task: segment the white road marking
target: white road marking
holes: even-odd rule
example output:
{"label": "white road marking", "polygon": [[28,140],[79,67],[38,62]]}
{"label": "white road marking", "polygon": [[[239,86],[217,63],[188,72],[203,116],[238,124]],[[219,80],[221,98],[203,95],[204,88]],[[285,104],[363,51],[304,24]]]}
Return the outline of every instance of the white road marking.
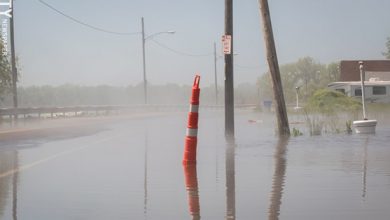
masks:
{"label": "white road marking", "polygon": [[64,151],[50,156],[26,165],[20,166],[18,168],[12,169],[3,173],[0,174],[0,178],[3,178],[14,174],[15,173],[23,171],[29,169],[38,165],[55,159],[61,156],[62,156],[73,153],[92,146],[98,144],[105,142],[118,137],[122,136],[124,134],[120,134],[115,136],[103,139],[100,140],[89,144],[74,148],[70,150]]}

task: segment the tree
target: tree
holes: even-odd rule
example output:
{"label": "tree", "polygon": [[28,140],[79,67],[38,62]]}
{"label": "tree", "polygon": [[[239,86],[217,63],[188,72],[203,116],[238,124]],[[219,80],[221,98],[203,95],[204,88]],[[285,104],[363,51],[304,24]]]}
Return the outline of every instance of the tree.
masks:
{"label": "tree", "polygon": [[[326,88],[329,83],[338,80],[339,76],[339,69],[337,63],[333,63],[326,65],[316,62],[313,58],[309,57],[305,57],[300,59],[296,62],[287,64],[280,66],[280,70],[284,94],[287,103],[294,103],[296,98],[296,88],[299,87],[299,97],[305,101],[318,89]],[[272,91],[270,79],[269,74],[265,74],[257,81],[257,86],[259,87],[260,95],[263,99],[272,99]]]}
{"label": "tree", "polygon": [[383,52],[382,54],[388,59],[390,59],[390,37],[387,37],[386,48],[387,48],[387,52]]}
{"label": "tree", "polygon": [[3,53],[4,49],[4,46],[2,42],[0,40],[0,97],[1,97],[7,92],[8,92],[12,84],[11,69],[11,67],[6,54]]}
{"label": "tree", "polygon": [[327,65],[327,71],[329,75],[329,78],[330,82],[337,81],[339,81],[340,77],[339,63],[336,63],[334,62]]}

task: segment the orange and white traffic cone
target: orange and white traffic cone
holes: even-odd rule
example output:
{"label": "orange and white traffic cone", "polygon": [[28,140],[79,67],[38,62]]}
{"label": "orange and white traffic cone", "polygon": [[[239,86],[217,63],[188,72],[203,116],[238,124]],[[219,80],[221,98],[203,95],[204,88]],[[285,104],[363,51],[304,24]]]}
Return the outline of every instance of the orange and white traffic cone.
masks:
{"label": "orange and white traffic cone", "polygon": [[192,89],[192,93],[190,101],[190,110],[188,116],[188,122],[185,141],[185,146],[184,153],[183,164],[195,164],[196,162],[196,150],[197,144],[198,122],[199,100],[200,90],[199,86],[200,76],[196,74]]}

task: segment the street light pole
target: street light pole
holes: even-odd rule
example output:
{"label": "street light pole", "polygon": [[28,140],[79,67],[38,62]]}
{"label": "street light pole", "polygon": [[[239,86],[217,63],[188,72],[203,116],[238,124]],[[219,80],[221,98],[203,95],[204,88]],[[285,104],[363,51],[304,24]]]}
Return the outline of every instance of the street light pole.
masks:
{"label": "street light pole", "polygon": [[143,77],[144,87],[144,104],[148,104],[147,91],[147,87],[148,85],[146,75],[146,65],[145,50],[145,46],[146,40],[150,39],[157,35],[166,33],[173,34],[176,32],[174,31],[164,31],[155,33],[148,36],[145,36],[144,23],[144,19],[145,18],[141,17],[142,35],[142,44],[143,62]]}
{"label": "street light pole", "polygon": [[142,43],[143,61],[143,72],[144,94],[144,104],[147,104],[147,85],[146,72],[146,68],[145,51],[145,38],[144,23],[144,19],[142,16],[141,20],[142,30]]}
{"label": "street light pole", "polygon": [[217,57],[216,48],[216,44],[214,41],[214,65],[215,81],[215,101],[216,103],[214,104],[218,105],[218,92],[217,77]]}
{"label": "street light pole", "polygon": [[296,91],[296,105],[295,109],[300,109],[299,104],[299,92],[300,86],[296,86],[298,87],[295,87]]}

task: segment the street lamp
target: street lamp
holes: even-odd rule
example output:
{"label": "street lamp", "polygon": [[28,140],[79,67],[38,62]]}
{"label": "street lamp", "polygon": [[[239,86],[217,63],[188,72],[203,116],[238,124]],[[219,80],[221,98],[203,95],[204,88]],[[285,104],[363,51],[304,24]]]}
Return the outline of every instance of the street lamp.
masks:
{"label": "street lamp", "polygon": [[217,106],[218,104],[218,92],[217,77],[217,55],[216,48],[216,44],[214,41],[214,67],[215,83],[215,100]]}
{"label": "street lamp", "polygon": [[167,31],[159,32],[152,34],[148,36],[145,36],[144,23],[144,19],[142,16],[141,20],[142,28],[142,42],[143,60],[143,72],[144,90],[144,104],[147,104],[147,85],[146,72],[146,68],[145,51],[145,44],[146,40],[150,39],[156,36],[156,35],[168,33],[169,34],[173,34],[176,32],[174,31]]}
{"label": "street lamp", "polygon": [[295,86],[296,92],[296,107],[293,108],[296,110],[298,110],[302,108],[302,107],[299,106],[299,90],[301,86],[297,86],[296,88]]}

